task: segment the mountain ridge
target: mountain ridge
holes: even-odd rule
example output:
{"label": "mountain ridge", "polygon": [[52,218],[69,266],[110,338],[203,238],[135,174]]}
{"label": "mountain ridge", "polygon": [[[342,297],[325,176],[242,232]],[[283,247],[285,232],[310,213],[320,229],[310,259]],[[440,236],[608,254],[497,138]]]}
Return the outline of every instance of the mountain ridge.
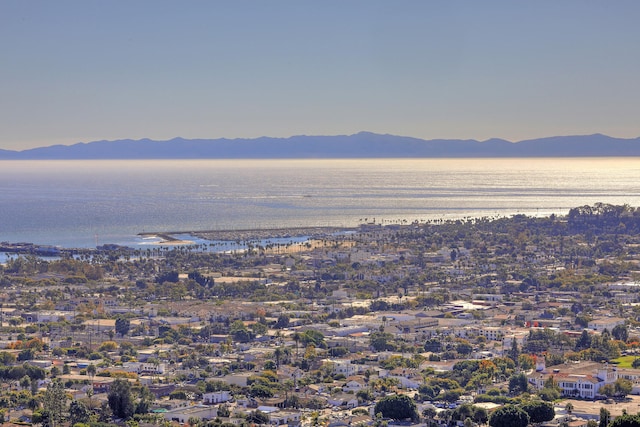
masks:
{"label": "mountain ridge", "polygon": [[640,156],[640,137],[631,139],[616,138],[601,134],[557,136],[511,142],[497,137],[481,141],[470,139],[438,139],[426,140],[413,137],[371,133],[363,131],[352,135],[298,135],[284,138],[268,137],[249,138],[189,139],[178,137],[167,140],[153,140],[146,138],[136,140],[128,139],[81,142],[70,145],[55,145],[18,151],[0,149],[0,160],[63,160],[114,159],[250,159],[354,158],[400,158],[407,157],[430,158],[551,157],[583,157]]}

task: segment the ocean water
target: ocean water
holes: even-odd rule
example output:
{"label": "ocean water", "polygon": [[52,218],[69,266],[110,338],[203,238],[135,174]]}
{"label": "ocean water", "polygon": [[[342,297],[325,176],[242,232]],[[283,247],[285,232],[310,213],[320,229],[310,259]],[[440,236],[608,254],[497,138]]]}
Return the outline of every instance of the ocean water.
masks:
{"label": "ocean water", "polygon": [[200,230],[272,228],[296,226],[355,226],[364,222],[388,223],[419,220],[487,216],[507,216],[518,213],[533,215],[565,214],[572,207],[599,202],[640,206],[640,158],[541,158],[537,159],[383,159],[339,160],[173,160],[125,161],[0,161],[0,241],[58,245],[66,247],[94,247],[98,244],[113,243],[134,246],[154,243],[136,236],[141,232],[184,232]]}

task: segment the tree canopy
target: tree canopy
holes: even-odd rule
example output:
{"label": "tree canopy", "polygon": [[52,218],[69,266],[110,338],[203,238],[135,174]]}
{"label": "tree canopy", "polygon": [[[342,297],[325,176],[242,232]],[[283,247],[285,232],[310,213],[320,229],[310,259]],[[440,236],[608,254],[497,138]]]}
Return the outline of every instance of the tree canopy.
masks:
{"label": "tree canopy", "polygon": [[416,404],[411,398],[405,395],[390,395],[392,396],[387,396],[379,400],[375,406],[374,413],[376,414],[380,413],[385,418],[390,418],[396,420],[402,420],[410,418],[413,419],[417,419],[418,415],[416,409]]}
{"label": "tree canopy", "polygon": [[129,383],[126,379],[119,379],[121,378],[115,380],[111,386],[107,397],[109,406],[116,417],[124,419],[128,419],[133,416],[135,408],[131,391],[131,387]]}
{"label": "tree canopy", "polygon": [[530,422],[529,415],[522,409],[515,405],[509,404],[495,410],[489,418],[489,423],[490,427],[527,427]]}
{"label": "tree canopy", "polygon": [[640,414],[638,415],[623,414],[623,415],[616,417],[613,422],[609,423],[609,427],[640,427]]}
{"label": "tree canopy", "polygon": [[529,416],[530,422],[535,424],[544,422],[552,420],[555,416],[555,412],[552,404],[548,402],[540,401],[531,401],[523,404],[521,407]]}

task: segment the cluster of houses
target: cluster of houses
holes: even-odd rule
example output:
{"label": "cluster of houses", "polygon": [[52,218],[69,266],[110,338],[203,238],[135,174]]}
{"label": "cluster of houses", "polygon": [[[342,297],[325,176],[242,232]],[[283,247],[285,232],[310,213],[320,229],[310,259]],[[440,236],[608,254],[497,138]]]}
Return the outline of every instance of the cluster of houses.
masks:
{"label": "cluster of houses", "polygon": [[[358,398],[358,392],[367,389],[370,381],[389,379],[397,392],[413,395],[425,383],[424,370],[451,371],[456,361],[433,357],[423,344],[433,338],[445,343],[468,341],[472,346],[465,356],[469,359],[485,359],[506,355],[513,347],[524,349],[532,332],[547,329],[574,339],[585,331],[593,337],[625,324],[630,336],[640,336],[632,308],[640,302],[639,285],[633,281],[598,285],[600,297],[564,289],[538,289],[519,280],[497,277],[499,262],[530,266],[541,274],[564,272],[565,264],[556,256],[562,250],[551,245],[545,250],[529,243],[519,255],[489,247],[486,259],[476,260],[462,242],[420,254],[401,245],[383,244],[398,229],[374,226],[361,229],[360,244],[329,244],[296,253],[263,254],[263,260],[252,267],[203,272],[220,286],[252,281],[278,292],[292,282],[309,287],[324,287],[323,297],[286,301],[200,300],[187,293],[179,298],[147,296],[134,300],[118,286],[128,280],[127,291],[135,293],[134,281],[153,281],[142,273],[128,271],[126,277],[105,277],[100,284],[101,289],[116,288],[113,292],[97,292],[97,286],[57,285],[62,297],[53,302],[38,292],[35,302],[48,308],[30,310],[12,303],[31,291],[24,287],[5,288],[0,311],[0,326],[32,328],[46,344],[49,352],[38,355],[39,360],[30,362],[48,369],[66,364],[73,368],[60,377],[75,383],[70,392],[75,398],[93,390],[93,400],[104,399],[114,378],[100,374],[115,370],[129,374],[158,397],[152,409],[169,421],[185,424],[194,419],[211,420],[220,417],[231,423],[239,423],[254,410],[267,415],[271,425],[310,425],[312,416],[305,410],[295,409],[285,403],[290,394],[309,407],[313,406],[331,427],[374,423],[373,404]],[[213,380],[242,388],[273,359],[274,349],[285,347],[299,360],[297,335],[309,330],[322,333],[327,349],[317,349],[318,357],[312,359],[307,370],[318,370],[334,378],[332,382],[300,383],[306,372],[291,364],[283,363],[275,369],[279,384],[293,383],[291,390],[263,400],[237,395],[227,390],[204,393],[200,399],[168,399],[172,392],[179,388],[188,391],[198,380]],[[531,388],[541,389],[552,376],[564,397],[594,401],[602,387],[624,377],[633,384],[632,394],[640,394],[640,371],[597,362],[580,361],[546,367],[542,354],[538,354],[536,367],[526,374]],[[56,356],[56,349],[86,347],[95,352],[105,340],[132,344],[136,356],[123,360],[117,350],[109,350],[109,358],[118,365],[102,366],[86,385],[88,360],[78,360],[71,355]],[[382,362],[393,356],[409,356],[399,351],[375,351],[371,344],[371,335],[382,331],[425,356],[419,368],[382,369]],[[259,320],[269,327],[246,342],[238,342],[225,330],[199,334],[217,322],[226,326],[240,319],[248,329]],[[192,331],[187,344],[161,342],[160,331],[167,329]],[[194,354],[207,359],[207,370],[183,367],[175,354]],[[359,294],[354,282],[374,283],[386,291],[381,294]],[[15,352],[16,333],[1,332],[0,349]],[[404,281],[428,269],[441,279],[417,284]],[[338,280],[324,271],[332,271],[342,263],[349,266],[349,274]],[[117,333],[116,317],[125,315],[130,323],[126,335]],[[594,274],[598,265],[575,265],[575,273]],[[588,307],[590,317],[581,327],[576,321],[576,315]],[[214,355],[197,355],[197,346],[215,349]],[[369,416],[362,419],[351,411],[361,407]],[[36,278],[65,280],[50,273]],[[179,280],[186,283],[189,275],[181,270]],[[431,296],[438,304],[420,304]],[[597,416],[599,405],[584,416]],[[287,319],[286,326],[274,326],[283,317]],[[55,325],[48,329],[35,327],[45,324]],[[484,286],[465,286],[473,281]]]}

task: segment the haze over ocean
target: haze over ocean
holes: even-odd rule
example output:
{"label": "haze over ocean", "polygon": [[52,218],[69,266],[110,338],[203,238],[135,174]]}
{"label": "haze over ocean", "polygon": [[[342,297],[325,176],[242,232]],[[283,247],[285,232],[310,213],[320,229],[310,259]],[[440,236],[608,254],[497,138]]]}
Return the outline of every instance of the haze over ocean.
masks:
{"label": "haze over ocean", "polygon": [[547,158],[543,159],[422,159],[334,160],[200,160],[94,161],[0,161],[0,241],[58,245],[66,247],[95,247],[97,238],[99,244],[110,243],[135,246],[143,243],[136,233],[186,230],[280,228],[299,226],[355,226],[365,221],[388,222],[487,216],[506,216],[518,213],[533,215],[565,214],[572,207],[599,202],[640,206],[640,161],[635,158]]}

